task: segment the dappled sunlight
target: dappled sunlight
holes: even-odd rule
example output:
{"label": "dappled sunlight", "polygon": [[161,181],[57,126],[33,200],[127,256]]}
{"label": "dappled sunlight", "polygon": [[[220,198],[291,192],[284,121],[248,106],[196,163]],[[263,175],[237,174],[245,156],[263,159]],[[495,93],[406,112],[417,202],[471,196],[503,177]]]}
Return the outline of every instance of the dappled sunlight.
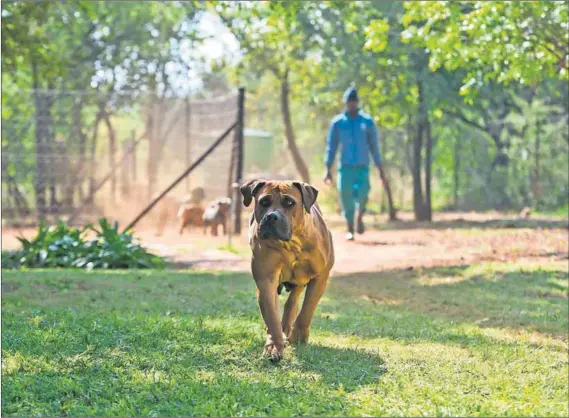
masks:
{"label": "dappled sunlight", "polygon": [[430,357],[434,354],[442,361],[447,361],[451,358],[457,360],[462,358],[465,359],[473,357],[470,349],[458,343],[449,342],[423,341],[419,340],[415,341],[407,341],[390,336],[366,338],[361,336],[353,336],[337,335],[329,332],[325,332],[315,336],[314,343],[332,347],[339,349],[349,349],[367,352],[370,356],[375,356],[379,359],[383,358],[388,359],[396,356],[400,359],[410,360],[417,359],[424,357]]}
{"label": "dappled sunlight", "polygon": [[[1,416],[569,416],[569,234],[569,89],[569,1],[99,1],[1,1],[2,38],[2,153]],[[286,196],[268,193],[263,182],[287,180]]]}
{"label": "dappled sunlight", "polygon": [[169,378],[168,374],[160,370],[156,370],[152,368],[153,369],[143,371],[139,370],[136,370],[131,373],[132,382],[136,384],[139,383],[151,383],[168,382]]}
{"label": "dappled sunlight", "polygon": [[17,374],[33,373],[38,370],[56,373],[65,373],[70,371],[69,362],[60,362],[59,360],[49,359],[46,355],[39,356],[25,355],[19,352],[10,353],[3,350],[2,357],[2,377],[19,375]]}
{"label": "dappled sunlight", "polygon": [[343,297],[348,296],[384,310],[389,306],[399,307],[404,312],[409,309],[422,313],[434,318],[447,319],[475,324],[481,327],[518,328],[556,335],[566,335],[567,323],[567,267],[560,262],[547,267],[526,265],[522,267],[504,264],[485,264],[481,265],[444,267],[414,271],[393,271],[370,274],[364,273],[335,278],[330,287],[330,294],[336,297],[328,305],[339,305]]}
{"label": "dappled sunlight", "polygon": [[[308,415],[337,414],[346,415],[411,414],[407,399],[440,399],[440,404],[453,405],[454,412],[468,399],[484,406],[500,398],[513,402],[524,401],[518,392],[543,397],[550,381],[561,381],[567,373],[566,338],[562,332],[566,310],[560,298],[528,296],[528,292],[566,292],[566,272],[559,266],[516,267],[488,264],[469,268],[463,266],[354,275],[333,279],[315,314],[308,346],[288,345],[283,360],[277,365],[262,357],[265,333],[250,276],[219,273],[170,272],[94,275],[83,272],[65,282],[70,274],[61,275],[59,271],[20,274],[5,272],[5,281],[22,285],[3,299],[3,370],[5,399],[37,399],[38,409],[27,412],[60,411],[41,399],[60,399],[68,415],[93,414],[88,402],[103,403],[105,414],[118,415],[124,410],[129,415],[174,415],[182,409],[212,416],[222,402],[229,414],[282,415],[291,410]],[[463,277],[469,280],[425,286],[420,280],[436,280],[441,277]],[[55,290],[37,298],[33,284],[53,283]],[[80,292],[68,292],[75,284],[86,281],[93,286]],[[143,399],[152,399],[152,405],[136,409]],[[555,397],[563,396],[565,389],[558,387]],[[134,399],[126,404],[122,400],[128,395]]]}
{"label": "dappled sunlight", "polygon": [[569,347],[568,336],[553,337],[550,335],[533,331],[528,331],[512,328],[494,328],[490,327],[482,328],[476,327],[476,332],[499,341],[503,341],[515,343],[525,343],[540,347],[544,346],[558,350],[561,353],[566,354]]}

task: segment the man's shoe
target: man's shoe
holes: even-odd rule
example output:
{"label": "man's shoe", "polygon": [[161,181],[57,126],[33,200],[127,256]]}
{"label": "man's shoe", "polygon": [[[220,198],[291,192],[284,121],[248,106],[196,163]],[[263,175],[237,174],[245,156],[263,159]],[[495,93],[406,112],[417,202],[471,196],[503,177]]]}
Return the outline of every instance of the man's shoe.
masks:
{"label": "man's shoe", "polygon": [[365,226],[363,222],[363,212],[359,214],[357,220],[357,230],[358,234],[363,234],[365,231]]}
{"label": "man's shoe", "polygon": [[355,240],[354,239],[354,228],[353,221],[349,221],[347,225],[348,232],[347,232],[346,236],[346,240],[351,241]]}
{"label": "man's shoe", "polygon": [[363,234],[365,231],[365,227],[362,219],[360,218],[358,219],[357,230],[358,234]]}

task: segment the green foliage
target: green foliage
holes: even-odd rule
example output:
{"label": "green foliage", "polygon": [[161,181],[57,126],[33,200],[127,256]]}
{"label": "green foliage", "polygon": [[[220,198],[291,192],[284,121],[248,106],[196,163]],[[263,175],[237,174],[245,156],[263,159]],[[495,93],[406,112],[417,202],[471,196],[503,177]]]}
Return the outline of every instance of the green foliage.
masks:
{"label": "green foliage", "polygon": [[254,284],[249,274],[157,271],[3,271],[2,326],[2,416],[266,416],[567,416],[567,269],[563,263],[518,266],[504,263],[407,271],[393,271],[334,278],[316,311],[308,346],[287,348],[285,359],[276,365],[261,357],[265,333],[255,297]]}
{"label": "green foliage", "polygon": [[569,9],[567,1],[515,2],[480,1],[474,2],[461,1],[457,2],[405,2],[406,13],[402,21],[407,28],[402,35],[404,40],[426,47],[429,51],[429,68],[434,71],[442,67],[452,71],[463,67],[468,73],[460,93],[466,95],[487,81],[492,79],[505,83],[512,81],[531,85],[549,78],[557,77],[564,80],[569,80],[569,25]]}
{"label": "green foliage", "polygon": [[[49,227],[41,223],[35,237],[30,240],[18,238],[22,245],[20,250],[2,252],[2,264],[4,268],[52,268],[50,267],[97,269],[140,268],[158,268],[164,266],[164,260],[148,252],[138,241],[131,232],[119,232],[117,223],[111,225],[106,219],[101,218],[96,226],[89,225],[81,229],[75,227],[71,227],[60,221],[57,225]],[[95,237],[88,238],[89,233]]]}
{"label": "green foliage", "polygon": [[[52,133],[65,139],[65,153],[82,155],[70,163],[76,170],[90,144],[95,116],[100,109],[118,117],[146,94],[175,94],[185,88],[188,69],[197,70],[186,52],[202,40],[196,26],[204,12],[216,14],[238,40],[242,57],[235,66],[222,59],[204,78],[205,86],[224,81],[225,71],[233,83],[247,86],[248,122],[273,133],[278,142],[286,135],[281,123],[281,88],[286,80],[290,93],[290,107],[298,144],[313,173],[320,175],[325,134],[330,119],[342,109],[341,94],[352,82],[359,88],[363,108],[379,125],[386,172],[408,196],[413,158],[409,151],[421,122],[428,116],[433,139],[433,194],[439,199],[463,209],[516,208],[529,205],[549,210],[566,203],[569,94],[567,90],[569,58],[569,8],[566,1],[522,2],[299,2],[128,2],[2,2],[2,60],[3,70],[2,121],[3,178],[13,177],[27,200],[33,201],[36,168],[33,118],[38,97],[22,96],[21,91],[36,87],[40,89],[87,90],[96,87],[101,94],[61,99],[48,110],[57,124]],[[423,87],[425,112],[419,110],[418,84]],[[17,165],[8,155],[26,155]],[[541,145],[534,147],[539,130]],[[253,119],[249,108],[258,113]]]}
{"label": "green foliage", "polygon": [[[199,2],[193,1],[162,3],[119,2],[113,3],[84,1],[78,2],[39,2],[11,1],[2,3],[2,152],[8,156],[2,160],[3,174],[11,175],[29,205],[41,192],[37,187],[49,172],[56,172],[56,185],[66,201],[73,200],[74,188],[82,183],[87,174],[85,161],[89,160],[92,167],[102,144],[94,136],[96,115],[115,115],[139,109],[146,105],[148,96],[155,95],[162,98],[178,90],[172,84],[181,77],[186,77],[190,66],[188,55],[182,52],[195,42],[201,41],[196,32],[196,17],[202,8]],[[55,164],[55,158],[44,158],[43,168],[37,163],[36,150],[41,148],[41,153],[61,156],[67,165]],[[3,182],[3,196],[12,195]],[[126,137],[117,132],[119,141]],[[89,149],[94,149],[93,155],[86,154]]]}
{"label": "green foliage", "polygon": [[[518,209],[527,205],[553,208],[566,203],[567,165],[567,110],[568,102],[566,69],[567,49],[564,40],[569,19],[565,2],[323,2],[313,7],[291,3],[287,6],[269,7],[248,5],[245,11],[234,8],[226,17],[231,28],[235,19],[246,27],[263,22],[256,17],[285,14],[284,7],[294,7],[297,14],[280,22],[278,29],[267,27],[275,53],[263,58],[245,47],[242,63],[249,68],[263,68],[272,60],[296,70],[290,76],[296,102],[298,137],[307,155],[318,154],[310,160],[313,170],[319,174],[327,122],[341,110],[341,93],[352,81],[359,88],[363,109],[371,114],[379,125],[384,163],[397,188],[408,188],[413,159],[410,151],[421,117],[418,100],[418,83],[422,85],[426,111],[433,136],[433,192],[439,204],[468,209]],[[279,137],[281,130],[271,126],[279,107],[265,104],[277,100],[275,81],[245,72],[250,104],[262,101],[267,114],[255,121]],[[286,29],[302,36],[293,54],[281,55],[288,45]],[[539,118],[541,145],[536,149],[536,118],[526,110],[542,108]],[[259,45],[266,46],[263,37],[255,37]],[[248,26],[238,19],[243,16],[250,20]]]}
{"label": "green foliage", "polygon": [[[3,20],[2,34],[3,64],[18,82],[20,88],[53,88],[58,87],[75,90],[88,89],[93,84],[103,90],[136,90],[147,89],[154,91],[158,83],[164,83],[163,88],[167,88],[168,81],[162,68],[170,62],[169,78],[186,72],[189,64],[180,51],[180,43],[198,40],[194,20],[201,7],[196,1],[176,2],[170,4],[121,2],[114,4],[86,1],[69,3],[55,3],[3,2],[2,7]],[[34,65],[37,71],[35,75],[31,75]],[[36,85],[32,85],[34,76]]]}

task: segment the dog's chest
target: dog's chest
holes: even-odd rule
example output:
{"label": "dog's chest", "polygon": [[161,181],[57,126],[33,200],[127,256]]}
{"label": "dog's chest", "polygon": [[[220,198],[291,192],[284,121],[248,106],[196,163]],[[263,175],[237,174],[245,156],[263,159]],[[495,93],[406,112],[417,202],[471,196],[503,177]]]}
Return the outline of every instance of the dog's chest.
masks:
{"label": "dog's chest", "polygon": [[292,239],[292,240],[283,244],[284,250],[283,255],[285,259],[282,268],[279,282],[288,282],[300,286],[306,285],[310,280],[316,274],[311,261],[312,254],[310,250],[310,246],[304,245],[298,240]]}

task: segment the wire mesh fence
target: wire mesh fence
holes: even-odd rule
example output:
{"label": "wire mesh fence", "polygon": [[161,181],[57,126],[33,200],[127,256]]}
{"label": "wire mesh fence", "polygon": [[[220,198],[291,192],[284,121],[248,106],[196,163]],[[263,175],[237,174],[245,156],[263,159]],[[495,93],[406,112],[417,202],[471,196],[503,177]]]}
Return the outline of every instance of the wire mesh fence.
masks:
{"label": "wire mesh fence", "polygon": [[[41,218],[49,223],[59,219],[68,219],[80,211],[74,222],[81,224],[91,222],[101,216],[107,216],[124,224],[130,220],[177,177],[225,130],[237,119],[237,93],[206,100],[197,100],[191,97],[163,97],[124,92],[103,93],[98,91],[22,90],[6,88],[3,92],[5,100],[2,109],[2,213],[3,223],[9,225],[36,224]],[[217,147],[214,153],[165,197],[163,205],[170,205],[174,211],[178,203],[195,188],[202,187],[208,200],[227,195],[230,178],[231,158],[233,149],[231,140],[226,140]],[[157,213],[150,213],[150,220]]]}

